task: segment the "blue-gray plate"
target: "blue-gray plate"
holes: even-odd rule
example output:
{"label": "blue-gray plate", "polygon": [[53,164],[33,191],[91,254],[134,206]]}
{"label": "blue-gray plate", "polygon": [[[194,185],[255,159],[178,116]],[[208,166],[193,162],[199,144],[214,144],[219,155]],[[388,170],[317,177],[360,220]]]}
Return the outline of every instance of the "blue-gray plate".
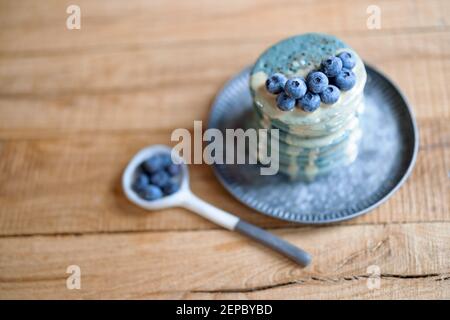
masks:
{"label": "blue-gray plate", "polygon": [[[261,213],[277,218],[295,222],[312,224],[336,222],[350,219],[368,212],[387,200],[405,181],[411,172],[414,165],[418,149],[418,131],[413,114],[405,98],[397,87],[385,76],[371,66],[366,65],[368,77],[364,91],[366,108],[361,117],[361,125],[363,132],[357,159],[350,165],[317,179],[313,182],[290,181],[286,176],[279,174],[272,176],[260,175],[259,165],[243,164],[213,164],[215,174],[226,189],[239,201]],[[252,101],[248,85],[250,68],[246,68],[226,84],[214,101],[210,115],[208,127],[220,129],[224,134],[226,128],[234,129],[243,127],[243,122],[252,112]]]}

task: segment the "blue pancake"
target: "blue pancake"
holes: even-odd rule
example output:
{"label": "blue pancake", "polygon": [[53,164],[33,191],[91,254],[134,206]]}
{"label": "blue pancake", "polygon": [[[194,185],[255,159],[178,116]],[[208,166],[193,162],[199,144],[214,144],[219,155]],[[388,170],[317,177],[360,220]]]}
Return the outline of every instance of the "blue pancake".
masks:
{"label": "blue pancake", "polygon": [[[255,74],[261,71],[269,75],[273,73],[278,72],[290,76],[303,73],[303,76],[311,70],[319,68],[322,61],[329,56],[337,54],[339,50],[350,48],[346,44],[334,36],[325,34],[315,33],[309,33],[288,38],[279,42],[268,49],[259,57],[251,71],[251,77]],[[254,94],[253,90],[250,91]]]}
{"label": "blue pancake", "polygon": [[[253,100],[254,115],[250,125],[256,129],[279,129],[279,145],[274,151],[280,154],[280,170],[292,178],[307,177],[310,181],[342,164],[350,163],[356,158],[357,148],[348,149],[350,144],[354,145],[354,140],[350,143],[347,139],[360,140],[353,137],[360,134],[358,118],[360,110],[364,108],[364,96],[363,91],[367,76],[363,62],[356,53],[346,44],[334,36],[317,33],[310,33],[292,37],[279,42],[268,49],[258,58],[250,73],[250,90]],[[350,52],[354,56],[356,64],[352,70],[355,74],[356,80],[355,86],[347,91],[341,91],[338,101],[330,105],[321,103],[319,108],[313,112],[306,112],[297,107],[290,111],[283,111],[278,108],[276,102],[276,95],[269,93],[265,87],[265,82],[272,73],[283,73],[287,78],[296,77],[304,78],[312,71],[319,71],[323,60],[331,56],[335,56],[344,51]],[[294,164],[295,170],[291,170]]]}

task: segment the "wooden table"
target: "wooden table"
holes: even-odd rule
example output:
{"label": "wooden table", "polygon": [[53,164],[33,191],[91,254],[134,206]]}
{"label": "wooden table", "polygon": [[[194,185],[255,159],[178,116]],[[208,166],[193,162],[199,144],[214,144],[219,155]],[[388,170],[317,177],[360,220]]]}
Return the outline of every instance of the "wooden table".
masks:
{"label": "wooden table", "polygon": [[[274,299],[382,298],[450,298],[450,18],[450,1],[388,1],[268,1],[264,0],[196,1],[157,0],[148,1],[92,0],[65,1],[1,0],[0,8],[0,298],[64,299],[121,298],[261,298]],[[279,39],[309,31],[333,33],[354,47],[364,59],[389,75],[404,91],[415,111],[420,131],[420,152],[412,176],[394,197],[368,215],[343,223],[320,227],[302,226],[264,217],[234,200],[220,185],[207,165],[191,165],[192,190],[203,198],[279,235],[311,252],[316,258],[311,266],[304,269],[241,236],[224,230],[181,208],[150,213],[131,205],[121,193],[120,177],[126,163],[135,152],[146,145],[157,143],[171,144],[170,135],[175,128],[193,128],[193,120],[206,120],[212,100],[225,81],[255,60],[260,52]],[[67,5],[75,3],[81,7],[81,30],[66,29]],[[368,30],[366,8],[375,3],[381,10],[381,30]],[[68,265],[78,265],[81,271],[81,289],[66,289]],[[380,287],[370,287],[371,265],[380,270]]]}

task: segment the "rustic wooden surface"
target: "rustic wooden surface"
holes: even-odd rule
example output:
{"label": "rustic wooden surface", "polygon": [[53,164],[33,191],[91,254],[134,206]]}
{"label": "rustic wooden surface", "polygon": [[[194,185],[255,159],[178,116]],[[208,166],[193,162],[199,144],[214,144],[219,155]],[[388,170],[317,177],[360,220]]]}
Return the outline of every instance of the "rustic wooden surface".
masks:
{"label": "rustic wooden surface", "polygon": [[[450,298],[450,52],[450,2],[431,0],[405,1],[270,1],[266,0],[194,1],[157,0],[149,1],[91,0],[75,1],[82,8],[81,30],[66,30],[66,8],[72,1],[0,0],[0,298],[137,298],[265,298],[269,299],[336,298],[363,299],[368,298]],[[412,104],[419,124],[421,144],[417,164],[411,177],[395,196],[370,214],[344,223],[321,227],[300,226],[264,217],[238,203],[222,188],[207,165],[192,166],[192,189],[201,197],[220,207],[271,230],[311,252],[316,259],[310,267],[303,269],[243,237],[226,231],[182,209],[148,213],[131,205],[121,193],[119,179],[126,162],[141,147],[154,143],[170,143],[170,132],[176,128],[192,129],[194,120],[206,120],[210,104],[215,94],[228,78],[255,60],[260,52],[278,39],[309,31],[334,33],[356,49],[364,59],[384,71],[402,88]],[[67,290],[65,269],[71,264],[80,265],[82,274],[81,290]],[[376,3],[381,9],[381,30],[368,30],[366,7]],[[378,265],[381,272],[380,289],[368,289],[369,265]]]}

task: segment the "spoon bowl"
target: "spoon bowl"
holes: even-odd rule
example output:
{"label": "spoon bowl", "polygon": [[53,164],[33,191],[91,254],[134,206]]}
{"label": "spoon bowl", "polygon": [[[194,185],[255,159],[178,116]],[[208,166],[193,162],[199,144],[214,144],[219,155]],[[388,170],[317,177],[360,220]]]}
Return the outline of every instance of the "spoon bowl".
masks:
{"label": "spoon bowl", "polygon": [[[163,145],[152,145],[141,150],[134,156],[128,164],[122,176],[122,187],[127,198],[133,203],[144,209],[151,210],[159,210],[181,205],[187,196],[186,194],[190,192],[189,187],[189,174],[187,166],[182,158],[174,152],[173,153],[170,147]],[[136,173],[143,162],[152,156],[163,153],[170,153],[173,161],[181,166],[180,183],[180,189],[175,193],[156,200],[149,201],[141,198],[135,190],[133,190],[132,186]]]}

